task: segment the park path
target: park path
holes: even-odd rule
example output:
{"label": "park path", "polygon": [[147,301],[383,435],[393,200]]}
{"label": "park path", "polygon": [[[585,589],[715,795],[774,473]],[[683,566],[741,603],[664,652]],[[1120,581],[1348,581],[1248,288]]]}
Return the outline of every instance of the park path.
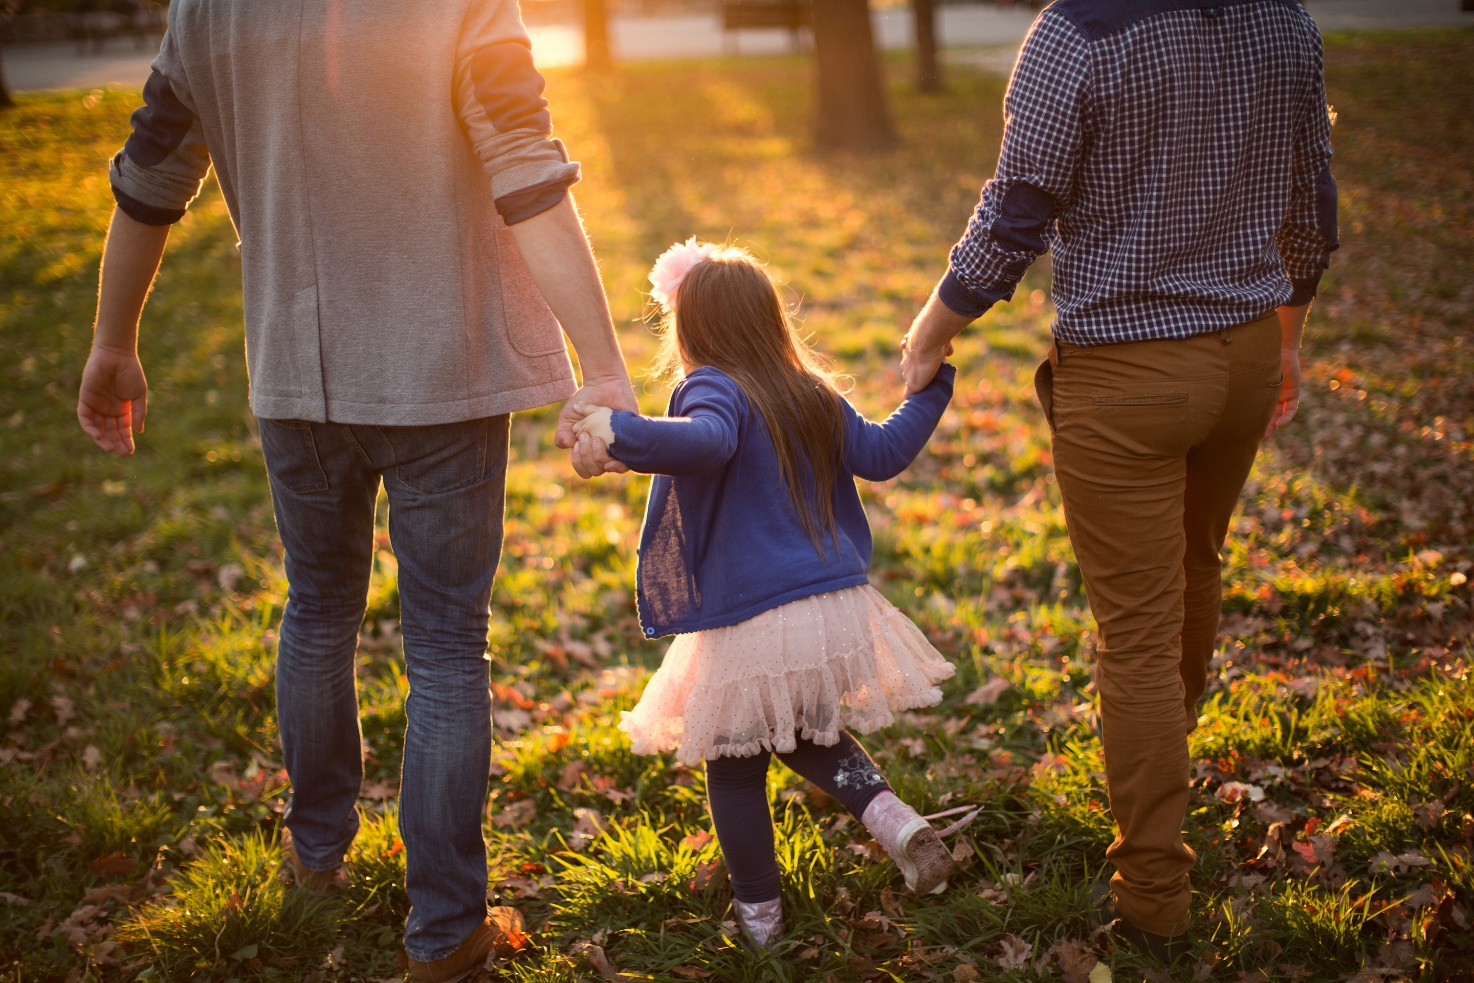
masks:
{"label": "park path", "polygon": [[[113,40],[101,55],[79,55],[71,44],[48,44],[10,47],[4,52],[5,68],[11,87],[18,91],[63,88],[141,87],[147,76],[152,53],[136,50],[130,40]],[[1008,7],[986,5],[941,7],[939,13],[941,42],[953,50],[948,57],[1007,73],[1015,50],[1027,32],[1035,14],[1024,4]],[[645,18],[615,17],[611,25],[612,47],[617,58],[634,61],[717,55],[726,50],[715,12],[697,15]],[[1322,31],[1440,26],[1474,26],[1474,14],[1460,12],[1460,0],[1305,0]],[[546,67],[579,63],[582,56],[582,32],[578,27],[534,26],[530,28],[537,63]],[[876,12],[875,20],[881,46],[901,50],[911,43],[910,9],[893,7]],[[747,31],[737,38],[737,49],[746,55],[789,51],[789,35],[780,31]]]}

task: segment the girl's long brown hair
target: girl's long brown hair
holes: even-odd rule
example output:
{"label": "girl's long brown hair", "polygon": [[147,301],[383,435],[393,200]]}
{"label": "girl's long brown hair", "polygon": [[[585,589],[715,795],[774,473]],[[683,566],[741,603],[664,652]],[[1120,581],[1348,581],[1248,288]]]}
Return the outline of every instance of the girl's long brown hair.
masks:
{"label": "girl's long brown hair", "polygon": [[658,370],[673,375],[700,366],[716,367],[733,378],[762,418],[776,453],[779,472],[807,535],[822,553],[823,536],[834,537],[836,530],[832,493],[841,465],[844,420],[834,379],[822,360],[798,334],[790,311],[764,267],[747,251],[726,245],[690,269],[678,288],[674,309],[665,314]]}

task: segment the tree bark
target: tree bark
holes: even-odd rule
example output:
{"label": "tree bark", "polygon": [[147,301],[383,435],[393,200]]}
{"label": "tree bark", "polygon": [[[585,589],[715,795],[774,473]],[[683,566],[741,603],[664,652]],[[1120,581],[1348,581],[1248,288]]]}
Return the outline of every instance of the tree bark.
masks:
{"label": "tree bark", "polygon": [[585,67],[590,70],[600,72],[609,70],[613,64],[610,51],[606,0],[584,0],[585,58]]}
{"label": "tree bark", "polygon": [[917,67],[917,87],[920,92],[939,92],[942,88],[941,71],[938,58],[935,1],[931,0],[912,0],[912,8],[914,17]]}
{"label": "tree bark", "polygon": [[867,153],[892,149],[897,142],[886,104],[883,80],[867,0],[813,0],[813,33],[816,51],[818,92],[815,136],[817,148],[822,151],[840,150]]}

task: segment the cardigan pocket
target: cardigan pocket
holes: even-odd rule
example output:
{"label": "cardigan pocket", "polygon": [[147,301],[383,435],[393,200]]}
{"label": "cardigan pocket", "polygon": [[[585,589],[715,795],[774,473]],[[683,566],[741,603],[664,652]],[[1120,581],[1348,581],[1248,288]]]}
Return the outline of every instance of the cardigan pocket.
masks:
{"label": "cardigan pocket", "polygon": [[498,269],[503,301],[503,324],[509,343],[519,354],[530,357],[540,357],[564,354],[566,350],[562,329],[525,264],[512,232],[506,226],[497,229],[498,255]]}

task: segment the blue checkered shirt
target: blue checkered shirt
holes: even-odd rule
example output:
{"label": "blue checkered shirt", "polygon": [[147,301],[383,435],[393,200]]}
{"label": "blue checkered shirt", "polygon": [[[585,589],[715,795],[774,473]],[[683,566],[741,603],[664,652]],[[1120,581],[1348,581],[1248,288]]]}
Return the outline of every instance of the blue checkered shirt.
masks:
{"label": "blue checkered shirt", "polygon": [[1331,175],[1330,112],[1325,100],[1320,36],[1309,15],[1293,0],[1058,0],[1039,16],[1023,46],[1005,98],[1005,130],[996,176],[987,183],[967,231],[951,252],[949,270],[939,286],[940,300],[957,313],[974,318],[1012,294],[1025,269],[1044,251],[1053,250],[1054,337],[1079,346],[1190,336],[1248,321],[1282,305],[1309,302],[1337,244],[1335,183]]}

